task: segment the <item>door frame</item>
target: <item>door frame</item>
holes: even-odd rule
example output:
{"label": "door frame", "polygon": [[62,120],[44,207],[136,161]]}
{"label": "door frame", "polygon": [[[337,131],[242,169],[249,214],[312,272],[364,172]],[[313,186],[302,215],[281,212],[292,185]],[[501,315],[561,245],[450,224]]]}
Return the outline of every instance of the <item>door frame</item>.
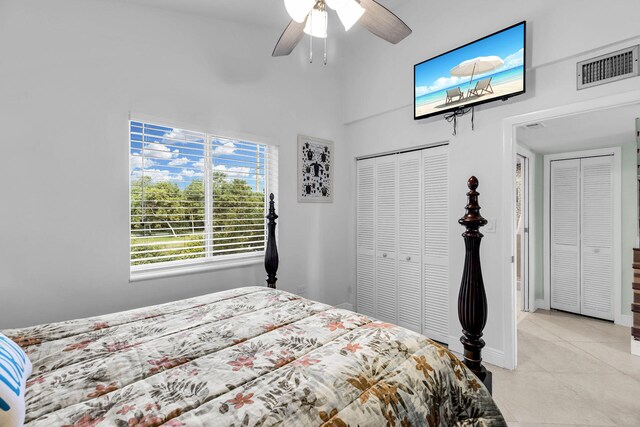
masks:
{"label": "door frame", "polygon": [[613,272],[614,276],[612,297],[613,303],[614,322],[619,325],[622,319],[621,282],[621,262],[621,190],[621,148],[619,146],[604,148],[544,155],[544,207],[543,211],[544,231],[543,237],[544,247],[544,301],[545,309],[550,310],[551,269],[550,264],[551,249],[550,238],[550,198],[551,194],[550,186],[551,161],[577,159],[588,157],[613,156],[613,200],[614,204],[613,217]]}
{"label": "door frame", "polygon": [[[548,107],[536,111],[504,118],[502,122],[502,175],[504,182],[501,196],[502,202],[501,216],[506,224],[513,224],[515,220],[515,161],[517,137],[517,127],[538,122],[538,121],[574,115],[592,111],[598,111],[640,103],[640,90],[633,90],[606,96],[598,97],[570,104]],[[517,365],[517,314],[515,310],[516,299],[515,284],[516,277],[515,264],[512,260],[515,255],[514,249],[515,237],[513,226],[505,227],[502,239],[502,268],[501,277],[503,300],[502,315],[504,351],[503,366],[508,369],[515,369]]]}
{"label": "door frame", "polygon": [[516,220],[516,261],[516,275],[519,263],[520,267],[520,278],[521,286],[522,304],[517,307],[520,311],[528,311],[529,305],[529,257],[528,259],[529,251],[528,241],[529,227],[529,206],[528,202],[529,192],[528,165],[528,158],[520,153],[516,153],[516,169],[519,162],[522,183],[521,184],[520,207],[521,211],[522,233],[519,246],[517,237],[520,225]]}
{"label": "door frame", "polygon": [[[526,191],[527,219],[528,231],[524,245],[526,249],[526,269],[527,275],[526,288],[528,300],[525,300],[525,311],[534,313],[537,309],[535,294],[536,271],[530,267],[536,265],[536,251],[531,249],[536,247],[537,241],[537,229],[534,219],[530,213],[536,212],[535,188],[536,176],[536,154],[522,144],[518,144],[516,148],[516,154],[526,159],[527,168],[526,185]],[[523,286],[523,293],[525,289]]]}

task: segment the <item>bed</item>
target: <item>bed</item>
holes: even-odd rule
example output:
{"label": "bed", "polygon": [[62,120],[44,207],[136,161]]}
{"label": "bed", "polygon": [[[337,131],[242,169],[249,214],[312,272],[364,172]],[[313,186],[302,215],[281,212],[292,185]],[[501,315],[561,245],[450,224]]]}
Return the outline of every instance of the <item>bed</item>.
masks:
{"label": "bed", "polygon": [[278,259],[273,234],[276,216],[271,198],[268,248],[265,260],[269,286],[240,288],[120,313],[3,331],[26,351],[34,367],[26,385],[26,426],[275,426],[426,426],[471,425],[506,426],[505,422],[481,377],[442,346],[417,333],[349,311],[335,308],[275,288]]}

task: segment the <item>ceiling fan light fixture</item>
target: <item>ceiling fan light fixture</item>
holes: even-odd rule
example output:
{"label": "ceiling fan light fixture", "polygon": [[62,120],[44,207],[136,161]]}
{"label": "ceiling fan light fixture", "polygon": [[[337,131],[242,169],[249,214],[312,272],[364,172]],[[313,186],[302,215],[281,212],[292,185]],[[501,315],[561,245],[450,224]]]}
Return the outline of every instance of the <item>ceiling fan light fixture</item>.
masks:
{"label": "ceiling fan light fixture", "polygon": [[339,0],[339,4],[336,11],[346,31],[348,31],[362,16],[365,12],[365,9],[358,3],[354,0]]}
{"label": "ceiling fan light fixture", "polygon": [[316,3],[316,0],[284,0],[285,6],[288,13],[293,20],[301,24],[307,17],[312,10]]}
{"label": "ceiling fan light fixture", "polygon": [[310,55],[310,63],[312,59],[313,37],[324,38],[325,54],[324,58],[326,64],[327,30],[328,19],[327,8],[335,9],[343,25],[347,31],[357,22],[360,26],[389,43],[398,44],[413,32],[401,19],[388,9],[375,0],[284,0],[287,11],[294,19],[288,24],[278,40],[272,53],[273,57],[287,56],[291,53],[304,37],[305,33],[311,35],[309,39]]}
{"label": "ceiling fan light fixture", "polygon": [[313,9],[309,15],[303,32],[317,38],[327,38],[328,15],[326,10]]}

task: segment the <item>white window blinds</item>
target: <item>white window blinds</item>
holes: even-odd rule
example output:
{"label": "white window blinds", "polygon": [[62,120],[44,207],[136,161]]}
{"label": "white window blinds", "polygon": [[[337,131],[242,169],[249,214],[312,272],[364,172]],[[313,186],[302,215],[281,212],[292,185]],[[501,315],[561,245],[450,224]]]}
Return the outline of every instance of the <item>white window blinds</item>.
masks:
{"label": "white window blinds", "polygon": [[277,148],[263,144],[220,137],[204,133],[134,121],[130,121],[130,263],[132,271],[259,255],[264,249],[266,242],[265,217],[267,194],[277,189]]}

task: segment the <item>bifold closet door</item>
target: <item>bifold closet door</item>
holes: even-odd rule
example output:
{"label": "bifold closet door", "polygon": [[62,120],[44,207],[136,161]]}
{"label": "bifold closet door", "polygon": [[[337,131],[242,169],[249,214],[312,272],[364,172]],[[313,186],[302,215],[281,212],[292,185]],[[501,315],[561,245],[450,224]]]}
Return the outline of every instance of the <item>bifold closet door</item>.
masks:
{"label": "bifold closet door", "polygon": [[358,312],[420,332],[440,342],[448,343],[449,311],[449,171],[448,146],[439,147],[357,161],[357,282],[356,299]]}
{"label": "bifold closet door", "polygon": [[449,163],[448,146],[422,150],[423,184],[423,211],[422,215],[423,231],[423,319],[423,334],[433,339],[448,344],[449,328],[449,222]]}
{"label": "bifold closet door", "polygon": [[374,159],[357,161],[357,263],[356,302],[358,312],[375,318],[375,190],[375,181],[374,177],[375,165]]}
{"label": "bifold closet door", "polygon": [[397,192],[398,168],[396,155],[382,156],[375,159],[375,263],[376,267],[375,276],[375,317],[386,322],[397,323],[397,310],[398,292],[397,281],[398,201]]}
{"label": "bifold closet door", "polygon": [[398,154],[398,206],[399,210],[398,235],[398,325],[421,333],[422,305],[421,258],[421,227],[422,197],[421,184],[422,169],[421,164],[422,156],[420,151]]}
{"label": "bifold closet door", "polygon": [[580,221],[580,159],[551,161],[551,171],[550,188],[551,192],[550,233],[550,243],[551,257],[550,264],[551,286],[551,308],[577,313],[580,313]]}
{"label": "bifold closet door", "polygon": [[562,310],[609,320],[613,320],[614,255],[613,250],[614,217],[613,208],[613,156],[600,156],[578,159],[552,161],[551,167],[551,308]]}
{"label": "bifold closet door", "polygon": [[613,286],[614,280],[613,235],[614,231],[613,222],[613,156],[602,156],[581,159],[581,254],[581,314],[605,319],[613,320]]}

